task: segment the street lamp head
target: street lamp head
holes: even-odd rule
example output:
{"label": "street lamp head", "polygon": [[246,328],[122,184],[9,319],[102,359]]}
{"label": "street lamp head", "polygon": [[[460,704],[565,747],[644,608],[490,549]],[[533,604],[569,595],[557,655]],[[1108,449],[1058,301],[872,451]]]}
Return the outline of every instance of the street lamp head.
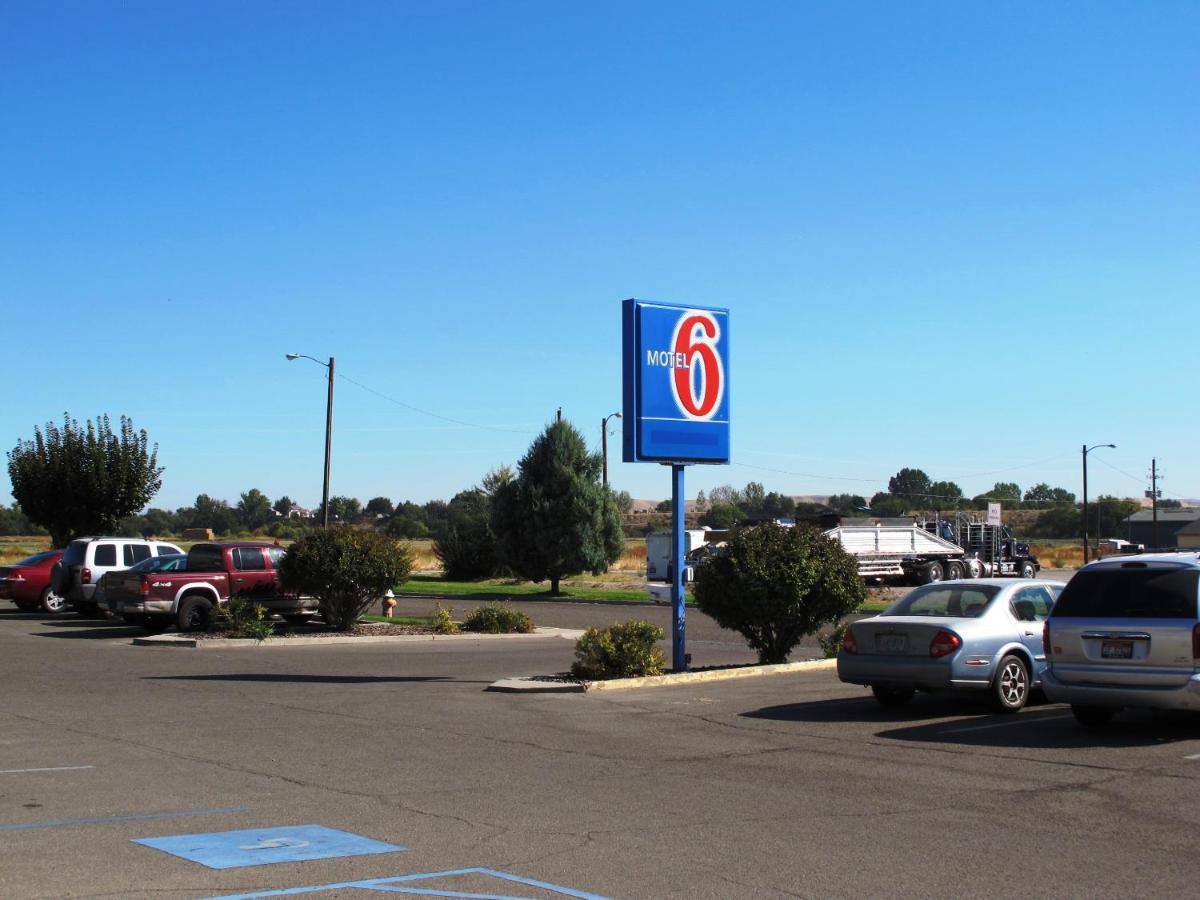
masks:
{"label": "street lamp head", "polygon": [[300,358],[300,354],[288,352],[286,355],[287,360],[291,361]]}

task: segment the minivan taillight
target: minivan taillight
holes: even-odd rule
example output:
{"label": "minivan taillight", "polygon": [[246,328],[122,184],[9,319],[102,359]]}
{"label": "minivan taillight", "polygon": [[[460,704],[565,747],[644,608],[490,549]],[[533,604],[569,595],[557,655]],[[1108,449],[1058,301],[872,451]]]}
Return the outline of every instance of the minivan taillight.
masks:
{"label": "minivan taillight", "polygon": [[847,654],[857,654],[857,642],[851,627],[847,627],[843,637],[842,648]]}
{"label": "minivan taillight", "polygon": [[[1052,654],[1050,639],[1049,622],[1048,620],[1044,622],[1042,640],[1044,653],[1046,657],[1050,657]],[[1195,633],[1193,636],[1193,643],[1195,648]]]}
{"label": "minivan taillight", "polygon": [[962,646],[962,640],[958,635],[946,630],[942,630],[937,633],[931,642],[929,652],[931,657],[935,658],[939,658],[954,652]]}
{"label": "minivan taillight", "polygon": [[150,582],[147,576],[143,575],[140,579],[139,589],[139,593],[144,596],[149,594],[150,590]]}
{"label": "minivan taillight", "polygon": [[81,584],[91,584],[91,573],[89,568],[83,567],[81,574]]}

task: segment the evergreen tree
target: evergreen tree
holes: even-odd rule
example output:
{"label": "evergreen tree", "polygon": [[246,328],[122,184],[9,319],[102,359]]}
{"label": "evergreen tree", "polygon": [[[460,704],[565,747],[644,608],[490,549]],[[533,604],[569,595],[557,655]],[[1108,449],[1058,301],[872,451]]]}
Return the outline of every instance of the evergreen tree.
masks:
{"label": "evergreen tree", "polygon": [[146,430],[136,431],[131,420],[122,415],[117,433],[112,430],[107,414],[82,426],[67,413],[61,427],[47,422],[44,432],[36,428],[33,440],[19,440],[7,459],[12,495],[31,522],[46,527],[56,548],[83,534],[104,534],[113,532],[121,521],[142,509],[160,488],[163,469],[157,465],[157,445],[150,449]]}
{"label": "evergreen tree", "polygon": [[624,545],[618,506],[610,490],[599,482],[602,464],[598,454],[588,452],[583,436],[572,424],[561,420],[553,422],[533,443],[519,463],[516,477],[497,488],[492,505],[492,529],[499,541],[502,559],[513,571],[533,581],[551,580],[551,594],[559,594],[561,577],[585,571],[600,575],[620,557]]}

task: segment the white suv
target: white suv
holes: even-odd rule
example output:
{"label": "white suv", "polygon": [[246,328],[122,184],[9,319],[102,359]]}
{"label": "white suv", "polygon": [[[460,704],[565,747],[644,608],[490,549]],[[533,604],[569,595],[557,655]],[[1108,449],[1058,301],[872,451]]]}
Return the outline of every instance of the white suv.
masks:
{"label": "white suv", "polygon": [[52,583],[57,593],[65,597],[66,603],[82,615],[93,616],[99,612],[94,597],[97,584],[102,576],[108,572],[126,570],[138,562],[151,557],[183,553],[175,544],[149,540],[119,537],[82,537],[68,544],[60,563],[53,570]]}
{"label": "white suv", "polygon": [[1074,575],[1055,604],[1044,626],[1043,639],[1048,669],[1041,675],[1044,692],[1051,700],[1070,703],[1077,719],[1086,726],[1102,726],[1123,707],[1191,710],[1200,711],[1200,553],[1193,551],[1109,557],[1086,566]]}

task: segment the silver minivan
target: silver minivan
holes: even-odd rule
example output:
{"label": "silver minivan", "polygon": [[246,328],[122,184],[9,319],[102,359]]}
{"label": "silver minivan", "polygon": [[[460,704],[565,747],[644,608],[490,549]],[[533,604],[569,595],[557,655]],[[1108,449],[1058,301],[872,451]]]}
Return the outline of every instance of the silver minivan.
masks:
{"label": "silver minivan", "polygon": [[1081,568],[1066,586],[1045,623],[1043,637],[1047,666],[1042,678],[1044,693],[1053,701],[1069,703],[1078,721],[1088,726],[1104,725],[1123,707],[1200,711],[1200,553],[1194,551],[1110,557]]}

